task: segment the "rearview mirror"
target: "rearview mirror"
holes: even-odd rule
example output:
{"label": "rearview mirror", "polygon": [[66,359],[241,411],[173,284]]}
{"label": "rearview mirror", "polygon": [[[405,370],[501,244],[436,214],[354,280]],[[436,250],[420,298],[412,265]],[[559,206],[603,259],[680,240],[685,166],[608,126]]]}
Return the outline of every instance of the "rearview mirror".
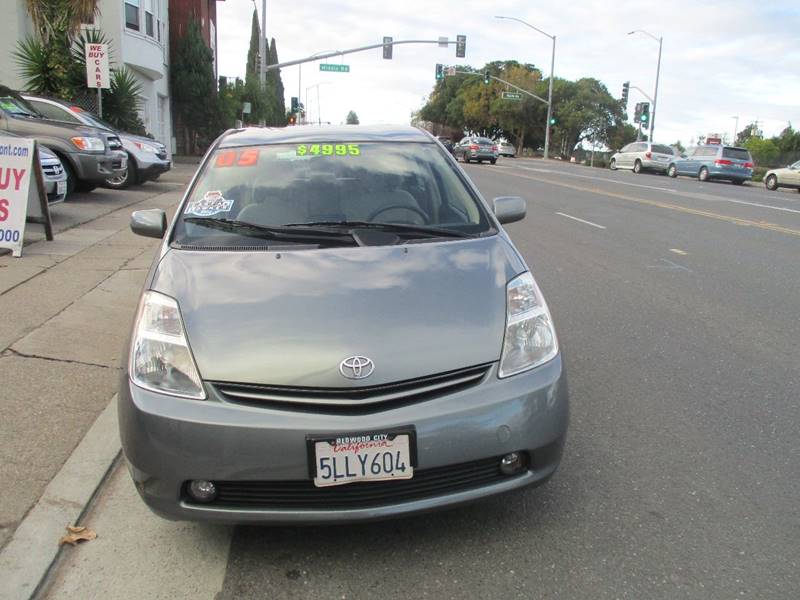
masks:
{"label": "rearview mirror", "polygon": [[496,217],[501,224],[511,223],[524,219],[526,215],[526,202],[523,198],[514,196],[495,197],[492,202],[493,210]]}
{"label": "rearview mirror", "polygon": [[160,209],[137,210],[131,214],[130,228],[132,232],[138,235],[160,239],[162,238],[167,228],[167,220],[165,212]]}

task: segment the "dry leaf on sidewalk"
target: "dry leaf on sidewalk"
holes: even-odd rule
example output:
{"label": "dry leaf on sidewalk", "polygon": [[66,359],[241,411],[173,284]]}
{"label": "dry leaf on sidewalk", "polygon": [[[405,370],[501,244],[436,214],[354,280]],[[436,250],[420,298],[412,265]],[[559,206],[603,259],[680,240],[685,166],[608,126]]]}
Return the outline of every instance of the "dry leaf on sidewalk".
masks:
{"label": "dry leaf on sidewalk", "polygon": [[59,540],[59,545],[67,544],[74,545],[81,541],[89,541],[95,539],[97,536],[96,532],[86,527],[67,526],[66,529],[69,532]]}

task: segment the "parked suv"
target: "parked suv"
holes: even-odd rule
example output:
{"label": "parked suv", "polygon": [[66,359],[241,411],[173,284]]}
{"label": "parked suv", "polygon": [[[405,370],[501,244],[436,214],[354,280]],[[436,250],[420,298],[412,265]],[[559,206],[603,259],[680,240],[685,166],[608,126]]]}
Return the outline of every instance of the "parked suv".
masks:
{"label": "parked suv", "polygon": [[467,163],[474,160],[480,163],[486,160],[495,165],[498,156],[497,145],[491,140],[485,137],[467,136],[462,139],[454,148],[453,154],[456,159],[460,158]]}
{"label": "parked suv", "polygon": [[96,128],[46,119],[41,115],[17,93],[4,86],[0,86],[0,129],[25,137],[31,138],[57,155],[67,173],[67,197],[74,191],[91,191],[110,177],[120,176],[127,171],[127,155],[122,149],[122,142],[116,134]]}
{"label": "parked suv", "polygon": [[741,184],[752,178],[754,163],[749,151],[745,148],[711,144],[689,149],[686,154],[673,160],[670,164],[667,172],[669,176],[674,177],[684,175],[696,177],[701,181],[707,181],[711,179],[724,179],[736,184]]}
{"label": "parked suv", "polygon": [[665,173],[670,162],[675,158],[675,152],[672,147],[648,142],[635,142],[627,145],[611,157],[609,166],[613,170],[620,168],[633,170],[634,173],[639,173],[644,170],[649,170]]}
{"label": "parked suv", "polygon": [[22,95],[45,118],[100,128],[118,135],[128,156],[128,168],[126,173],[107,179],[105,183],[109,187],[122,189],[134,185],[157,179],[161,174],[170,170],[171,166],[166,147],[162,143],[150,138],[132,134],[118,130],[92,113],[72,104],[59,100],[35,96]]}

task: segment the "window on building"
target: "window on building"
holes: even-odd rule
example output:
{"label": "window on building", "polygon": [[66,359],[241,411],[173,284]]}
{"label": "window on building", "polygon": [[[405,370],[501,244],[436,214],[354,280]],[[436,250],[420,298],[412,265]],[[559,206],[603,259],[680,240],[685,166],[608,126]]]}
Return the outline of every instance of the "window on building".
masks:
{"label": "window on building", "polygon": [[162,4],[161,0],[156,0],[156,31],[157,39],[160,43],[162,39],[162,25],[161,18]]}
{"label": "window on building", "polygon": [[126,27],[133,30],[138,31],[140,30],[140,0],[124,0],[125,14],[125,19]]}
{"label": "window on building", "polygon": [[147,35],[151,37],[155,37],[155,29],[154,25],[155,15],[155,0],[145,0],[145,30]]}

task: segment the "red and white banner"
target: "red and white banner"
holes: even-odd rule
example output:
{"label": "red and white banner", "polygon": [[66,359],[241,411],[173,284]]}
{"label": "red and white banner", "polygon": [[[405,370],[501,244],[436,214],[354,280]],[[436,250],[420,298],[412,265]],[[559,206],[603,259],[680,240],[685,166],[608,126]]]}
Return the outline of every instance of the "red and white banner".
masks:
{"label": "red and white banner", "polygon": [[85,51],[87,82],[88,88],[110,88],[108,48],[108,44],[103,44],[85,43]]}
{"label": "red and white banner", "polygon": [[28,204],[29,189],[34,175],[32,170],[35,140],[13,137],[0,137],[0,248],[6,248],[11,249],[14,256],[21,256]]}

